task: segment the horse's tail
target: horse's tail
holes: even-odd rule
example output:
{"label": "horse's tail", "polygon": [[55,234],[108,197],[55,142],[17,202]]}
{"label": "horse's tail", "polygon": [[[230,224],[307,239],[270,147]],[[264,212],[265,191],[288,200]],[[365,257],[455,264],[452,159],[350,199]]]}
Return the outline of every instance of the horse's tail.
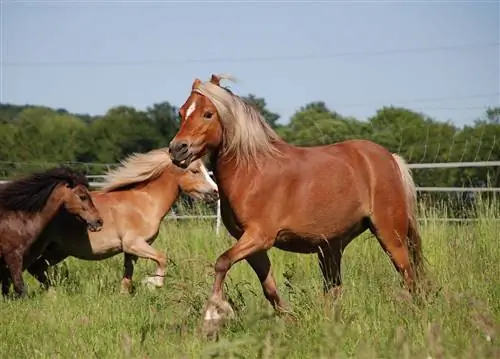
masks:
{"label": "horse's tail", "polygon": [[417,279],[422,277],[425,271],[424,264],[424,258],[422,250],[422,240],[418,228],[418,222],[416,214],[416,187],[409,167],[405,160],[400,156],[396,154],[392,154],[393,157],[397,164],[401,174],[406,200],[407,210],[409,223],[408,228],[408,248],[415,274]]}

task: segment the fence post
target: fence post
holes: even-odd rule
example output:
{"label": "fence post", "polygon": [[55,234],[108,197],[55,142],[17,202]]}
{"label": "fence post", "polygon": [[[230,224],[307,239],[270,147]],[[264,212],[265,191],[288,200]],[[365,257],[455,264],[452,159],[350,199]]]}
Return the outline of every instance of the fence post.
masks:
{"label": "fence post", "polygon": [[220,198],[217,202],[217,206],[216,223],[216,236],[218,237],[220,236],[221,218],[220,202]]}

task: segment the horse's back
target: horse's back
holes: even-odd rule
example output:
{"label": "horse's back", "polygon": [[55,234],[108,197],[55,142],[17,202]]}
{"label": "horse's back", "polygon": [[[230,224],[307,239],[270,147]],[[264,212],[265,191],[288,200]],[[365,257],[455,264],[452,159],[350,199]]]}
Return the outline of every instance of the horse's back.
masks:
{"label": "horse's back", "polygon": [[267,214],[282,222],[284,227],[291,228],[299,228],[303,232],[313,232],[335,235],[357,225],[371,214],[374,200],[375,190],[380,184],[392,186],[397,179],[398,173],[394,169],[395,164],[391,153],[383,147],[373,142],[366,140],[348,140],[329,145],[310,147],[290,147],[289,158],[293,158],[293,164],[286,160],[281,165],[282,176],[280,180],[281,184],[276,184],[273,193],[267,193],[265,197],[270,204],[269,211],[274,210],[275,214]]}

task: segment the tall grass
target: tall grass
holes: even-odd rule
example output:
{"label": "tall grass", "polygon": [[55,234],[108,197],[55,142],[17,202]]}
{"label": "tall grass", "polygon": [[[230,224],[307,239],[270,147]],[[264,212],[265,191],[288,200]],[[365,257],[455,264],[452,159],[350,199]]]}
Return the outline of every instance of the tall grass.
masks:
{"label": "tall grass", "polygon": [[498,340],[500,312],[500,287],[499,204],[495,201],[479,202],[479,221],[467,223],[447,223],[436,220],[446,215],[442,208],[420,209],[422,235],[424,240],[424,251],[433,285],[433,292],[423,300],[415,301],[401,290],[399,278],[388,258],[370,234],[363,234],[346,249],[343,261],[344,294],[342,299],[335,303],[322,295],[321,276],[315,255],[290,254],[272,248],[270,255],[280,292],[293,309],[298,319],[295,323],[275,316],[261,292],[260,283],[246,262],[237,263],[228,274],[226,291],[238,316],[221,331],[219,342],[206,342],[200,334],[201,313],[213,281],[213,264],[218,256],[234,242],[229,236],[215,237],[214,221],[190,220],[166,221],[154,246],[165,251],[169,257],[168,273],[164,288],[152,290],[140,284],[140,280],[154,269],[153,264],[141,259],[136,266],[135,276],[136,290],[132,296],[119,294],[119,283],[122,273],[122,255],[101,262],[88,262],[69,258],[52,273],[58,278],[55,295],[44,293],[26,272],[25,278],[30,289],[29,299],[19,301],[5,300],[0,303],[0,358],[296,358],[499,358],[500,354]]}

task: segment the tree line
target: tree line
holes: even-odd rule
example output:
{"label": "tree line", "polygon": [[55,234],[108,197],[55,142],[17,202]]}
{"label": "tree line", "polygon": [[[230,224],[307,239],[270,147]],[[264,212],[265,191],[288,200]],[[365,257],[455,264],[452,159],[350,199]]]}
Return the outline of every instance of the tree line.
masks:
{"label": "tree line", "polygon": [[[167,145],[178,129],[179,120],[177,107],[167,102],[153,104],[143,111],[129,106],[116,106],[99,116],[71,113],[64,109],[49,108],[44,106],[0,104],[0,177],[7,178],[56,164],[65,163],[80,167],[89,174],[101,174],[108,168],[105,164],[114,164],[133,152],[144,152]],[[298,109],[286,124],[279,124],[280,115],[269,110],[265,99],[251,94],[244,98],[256,106],[265,118],[284,140],[297,145],[308,146],[333,143],[347,139],[360,138],[370,139],[403,156],[409,163],[493,160],[500,160],[500,107],[491,107],[479,118],[469,125],[458,127],[450,121],[441,121],[403,107],[386,106],[380,109],[371,117],[365,120],[343,116],[320,101],[308,104]],[[458,169],[423,169],[414,171],[415,182],[420,186],[500,186],[500,168],[462,168]]]}

